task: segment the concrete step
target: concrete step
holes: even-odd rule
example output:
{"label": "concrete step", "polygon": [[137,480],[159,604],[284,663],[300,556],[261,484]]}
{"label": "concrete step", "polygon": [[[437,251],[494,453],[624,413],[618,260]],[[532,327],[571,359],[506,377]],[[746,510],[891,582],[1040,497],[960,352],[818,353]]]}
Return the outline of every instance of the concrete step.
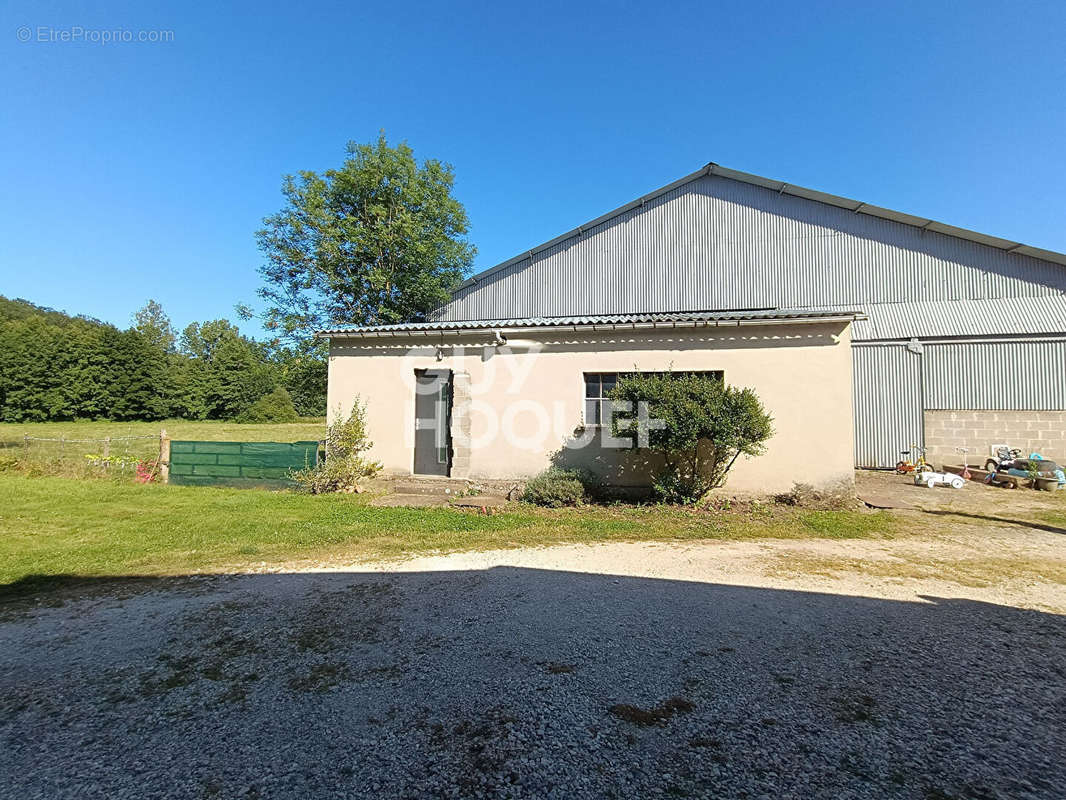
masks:
{"label": "concrete step", "polygon": [[371,505],[382,507],[408,507],[417,508],[440,507],[448,507],[450,503],[447,497],[436,495],[420,494],[388,493],[376,497],[371,501]]}
{"label": "concrete step", "polygon": [[409,494],[438,495],[450,496],[467,490],[471,486],[466,480],[441,478],[443,479],[398,479],[390,482],[390,488],[394,493]]}
{"label": "concrete step", "polygon": [[506,499],[509,494],[516,498],[520,484],[512,481],[485,481],[473,479],[401,476],[373,481],[372,490],[407,495],[421,495],[451,498],[473,491],[479,494]]}

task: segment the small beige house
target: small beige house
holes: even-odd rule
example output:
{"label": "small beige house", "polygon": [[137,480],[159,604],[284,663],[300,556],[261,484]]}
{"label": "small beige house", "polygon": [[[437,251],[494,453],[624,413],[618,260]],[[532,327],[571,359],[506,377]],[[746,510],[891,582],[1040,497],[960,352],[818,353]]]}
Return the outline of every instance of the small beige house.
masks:
{"label": "small beige house", "polygon": [[364,402],[374,447],[371,454],[391,473],[495,479],[529,477],[553,464],[588,468],[616,487],[646,487],[658,466],[611,436],[607,395],[619,374],[635,371],[707,372],[733,385],[753,388],[774,417],[776,433],[763,457],[737,462],[728,484],[741,491],[778,491],[800,481],[817,485],[851,479],[853,463],[850,328],[855,311],[806,311],[708,312],[436,322],[330,330],[329,408],[346,413],[357,396]]}

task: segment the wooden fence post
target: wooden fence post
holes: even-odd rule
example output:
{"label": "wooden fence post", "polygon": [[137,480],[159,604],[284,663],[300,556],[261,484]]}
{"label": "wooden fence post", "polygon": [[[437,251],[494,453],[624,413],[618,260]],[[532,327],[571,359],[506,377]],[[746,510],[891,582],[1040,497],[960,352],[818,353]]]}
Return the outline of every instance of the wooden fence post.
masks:
{"label": "wooden fence post", "polygon": [[103,450],[102,457],[105,470],[109,469],[110,465],[110,450],[111,436],[106,436],[103,441]]}
{"label": "wooden fence post", "polygon": [[167,436],[166,430],[162,429],[160,433],[159,456],[158,462],[161,482],[165,484],[169,482],[170,443],[170,439]]}

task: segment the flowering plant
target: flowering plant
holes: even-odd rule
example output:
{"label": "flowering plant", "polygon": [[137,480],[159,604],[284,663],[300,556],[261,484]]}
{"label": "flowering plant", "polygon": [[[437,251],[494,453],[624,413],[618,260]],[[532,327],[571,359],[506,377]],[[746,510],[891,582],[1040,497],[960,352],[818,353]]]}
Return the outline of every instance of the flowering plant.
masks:
{"label": "flowering plant", "polygon": [[153,482],[157,476],[159,464],[158,460],[139,460],[136,466],[136,480],[143,484]]}

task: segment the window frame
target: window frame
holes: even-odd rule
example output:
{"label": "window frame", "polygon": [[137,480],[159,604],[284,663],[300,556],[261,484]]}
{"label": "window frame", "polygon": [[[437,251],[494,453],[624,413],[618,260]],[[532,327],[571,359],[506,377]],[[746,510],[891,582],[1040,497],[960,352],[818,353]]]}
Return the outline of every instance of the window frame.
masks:
{"label": "window frame", "polygon": [[[614,402],[604,396],[603,379],[608,376],[612,379],[611,388],[613,389],[620,377],[635,374],[634,370],[618,372],[581,372],[583,392],[581,409],[582,417],[582,428],[609,428],[603,421],[604,405]],[[724,370],[706,369],[696,370],[658,370],[642,371],[642,374],[658,375],[663,374],[692,375],[705,375],[716,376],[724,385],[725,379]],[[598,413],[599,421],[592,422],[588,421],[590,403],[594,403]],[[595,397],[589,395],[590,378],[595,378],[598,393]]]}

